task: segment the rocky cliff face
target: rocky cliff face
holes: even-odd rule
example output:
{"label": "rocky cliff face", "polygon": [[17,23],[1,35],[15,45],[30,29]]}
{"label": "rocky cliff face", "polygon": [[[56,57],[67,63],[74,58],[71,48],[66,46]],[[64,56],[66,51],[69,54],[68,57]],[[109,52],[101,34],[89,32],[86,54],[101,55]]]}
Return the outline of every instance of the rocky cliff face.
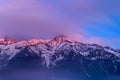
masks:
{"label": "rocky cliff face", "polygon": [[[58,36],[51,40],[33,40],[17,42],[12,42],[8,43],[4,41],[0,42],[3,44],[0,44],[0,71],[1,73],[6,72],[10,72],[18,70],[29,70],[33,69],[43,71],[49,73],[54,74],[54,76],[63,76],[67,78],[72,76],[75,78],[70,80],[101,80],[100,78],[110,75],[120,75],[120,50],[116,50],[110,47],[106,47],[95,44],[88,44],[70,40],[67,38],[62,36]],[[54,79],[50,79],[48,80],[52,80]]]}

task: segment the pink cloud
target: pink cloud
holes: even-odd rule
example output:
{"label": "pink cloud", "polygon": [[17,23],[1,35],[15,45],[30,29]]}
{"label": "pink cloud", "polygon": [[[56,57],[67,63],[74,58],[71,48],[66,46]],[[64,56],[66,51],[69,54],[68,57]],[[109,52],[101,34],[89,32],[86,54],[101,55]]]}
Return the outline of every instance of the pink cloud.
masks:
{"label": "pink cloud", "polygon": [[[68,36],[73,39],[78,40],[79,40],[82,42],[95,43],[102,44],[104,43],[102,38],[96,37],[87,38],[86,35],[89,36],[89,32],[84,31],[80,28],[84,25],[94,26],[96,26],[96,25],[90,23],[93,21],[109,23],[113,23],[111,19],[108,18],[100,6],[101,5],[100,3],[95,1],[96,0],[66,0],[61,0],[57,2],[61,5],[60,8],[56,8],[57,7],[44,1],[30,0],[1,0],[0,3],[0,37],[11,37],[17,39],[22,39],[41,38],[50,38],[52,37],[60,34]],[[63,15],[65,11],[66,13],[67,11],[68,15]],[[63,12],[59,9],[62,8]],[[70,16],[72,15],[72,12],[74,16]],[[95,27],[97,28],[99,26]]]}
{"label": "pink cloud", "polygon": [[[114,10],[113,10],[111,11],[111,7],[112,6],[107,7],[107,4],[106,6],[104,1],[96,0],[60,0],[58,3],[58,5],[63,5],[59,8],[63,8],[61,9],[65,11],[62,13],[66,13],[69,14],[68,17],[74,20],[78,23],[79,23],[81,27],[84,26],[98,26],[94,24],[91,23],[96,22],[100,22],[104,23],[115,24],[108,16],[108,14],[113,14],[113,13],[112,11],[116,11]],[[111,4],[114,2],[111,3],[111,1],[107,1],[105,2],[110,2],[109,4],[113,5],[113,7],[114,7],[118,10],[114,5],[115,5],[115,4]],[[119,1],[113,1],[117,3],[117,2]],[[116,4],[117,5],[119,4]]]}
{"label": "pink cloud", "polygon": [[66,35],[72,35],[74,33],[78,33],[80,32],[80,28],[79,30],[75,25],[74,22],[71,21],[65,17],[58,13],[60,12],[57,10],[52,6],[46,3],[40,1],[32,0],[22,0],[18,1],[14,0],[8,1],[7,0],[0,5],[0,18],[1,16],[0,23],[0,30],[1,34],[0,35],[2,37],[6,36],[8,37],[24,39],[35,38],[48,38],[57,35],[61,34]]}

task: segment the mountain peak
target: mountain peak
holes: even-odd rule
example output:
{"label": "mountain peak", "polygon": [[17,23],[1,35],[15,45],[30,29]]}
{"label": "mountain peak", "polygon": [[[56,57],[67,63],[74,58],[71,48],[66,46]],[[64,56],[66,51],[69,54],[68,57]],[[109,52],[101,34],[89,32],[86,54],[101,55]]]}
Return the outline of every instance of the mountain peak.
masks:
{"label": "mountain peak", "polygon": [[63,35],[59,35],[57,36],[53,39],[62,39],[67,38],[67,37]]}
{"label": "mountain peak", "polygon": [[7,38],[4,38],[0,39],[0,44],[4,44],[3,45],[7,44],[11,44],[15,43],[15,41]]}
{"label": "mountain peak", "polygon": [[65,41],[71,41],[69,38],[63,35],[60,35],[56,36],[53,40],[58,42]]}

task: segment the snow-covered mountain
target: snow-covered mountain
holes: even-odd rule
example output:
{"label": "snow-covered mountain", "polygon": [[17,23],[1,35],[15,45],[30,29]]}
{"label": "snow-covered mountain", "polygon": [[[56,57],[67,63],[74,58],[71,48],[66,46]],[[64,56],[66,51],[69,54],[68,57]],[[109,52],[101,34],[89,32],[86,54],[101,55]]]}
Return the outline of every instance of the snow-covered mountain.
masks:
{"label": "snow-covered mountain", "polygon": [[117,50],[110,47],[105,46],[101,46],[97,44],[91,44],[83,43],[71,40],[63,36],[58,36],[53,39],[49,40],[39,40],[35,39],[33,40],[16,42],[8,40],[1,39],[0,42],[0,72],[5,72],[10,70],[10,71],[22,68],[30,68],[50,70],[57,70],[58,73],[59,71],[59,70],[64,72],[66,71],[79,75],[77,76],[82,75],[88,78],[88,80],[90,79],[92,80],[97,79],[100,75],[115,74],[113,75],[118,74],[120,75],[120,50]]}

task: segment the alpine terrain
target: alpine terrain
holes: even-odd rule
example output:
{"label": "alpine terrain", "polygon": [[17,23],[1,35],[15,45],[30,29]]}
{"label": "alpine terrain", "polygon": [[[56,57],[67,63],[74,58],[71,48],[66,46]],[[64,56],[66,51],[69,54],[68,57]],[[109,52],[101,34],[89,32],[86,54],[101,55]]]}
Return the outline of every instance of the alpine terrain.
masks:
{"label": "alpine terrain", "polygon": [[[110,47],[106,46],[101,46],[97,44],[91,44],[79,42],[72,40],[69,39],[63,36],[58,36],[53,39],[49,40],[40,40],[36,39],[25,41],[14,42],[14,41],[2,39],[0,41],[0,75],[4,76],[8,76],[4,78],[10,77],[9,78],[8,80],[34,80],[120,80],[120,50],[118,49],[114,49]],[[29,79],[25,78],[28,74],[29,75]],[[14,79],[10,79],[11,75],[12,77],[14,76]],[[24,74],[24,78],[23,79],[22,77]],[[21,76],[21,78],[17,78],[20,77],[20,74]],[[16,76],[17,76],[16,79],[15,76]],[[2,76],[1,79],[2,80]]]}

